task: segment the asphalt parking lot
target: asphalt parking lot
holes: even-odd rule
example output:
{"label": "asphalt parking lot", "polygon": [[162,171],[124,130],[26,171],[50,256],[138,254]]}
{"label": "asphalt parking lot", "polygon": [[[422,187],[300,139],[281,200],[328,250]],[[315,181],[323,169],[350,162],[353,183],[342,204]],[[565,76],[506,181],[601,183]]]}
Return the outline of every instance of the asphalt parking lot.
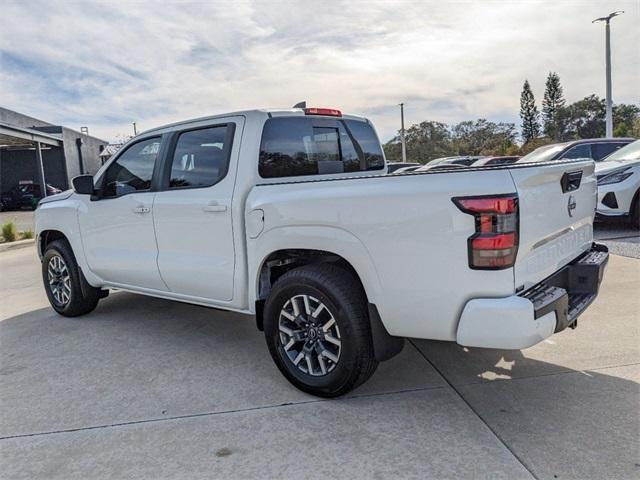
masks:
{"label": "asphalt parking lot", "polygon": [[41,286],[38,261],[32,247],[0,253],[0,478],[128,478],[457,478],[624,479],[640,477],[640,387],[640,260],[613,255],[597,302],[580,318],[579,327],[556,335],[536,347],[517,352],[462,348],[445,342],[411,341],[399,356],[383,364],[369,382],[344,399],[320,400],[291,388],[273,365],[262,337],[249,317],[124,293],[112,293],[90,316],[73,319],[60,317],[50,309]]}
{"label": "asphalt parking lot", "polygon": [[612,253],[619,255],[635,258],[640,258],[640,231],[631,227],[629,224],[621,222],[610,222],[596,223],[594,227],[594,237],[596,241],[606,244]]}

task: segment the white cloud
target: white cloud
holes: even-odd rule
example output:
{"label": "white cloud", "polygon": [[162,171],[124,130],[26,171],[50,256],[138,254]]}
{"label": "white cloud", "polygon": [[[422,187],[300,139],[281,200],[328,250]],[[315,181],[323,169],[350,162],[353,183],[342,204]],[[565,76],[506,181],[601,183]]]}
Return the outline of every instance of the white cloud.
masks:
{"label": "white cloud", "polygon": [[384,140],[397,130],[397,103],[405,100],[408,124],[426,119],[452,122],[480,117],[517,122],[520,89],[527,77],[540,101],[546,75],[551,69],[559,73],[569,102],[593,93],[604,95],[604,26],[591,24],[592,19],[619,8],[627,12],[613,21],[614,101],[638,103],[640,76],[640,28],[640,4],[635,0],[606,1],[360,2],[258,2],[158,3],[16,2],[4,0],[2,10],[5,21],[0,32],[0,105],[51,121],[75,127],[88,124],[91,133],[108,138],[129,131],[132,120],[144,128],[191,117],[240,109],[269,106],[288,107],[303,99],[314,105],[331,106],[371,116]]}

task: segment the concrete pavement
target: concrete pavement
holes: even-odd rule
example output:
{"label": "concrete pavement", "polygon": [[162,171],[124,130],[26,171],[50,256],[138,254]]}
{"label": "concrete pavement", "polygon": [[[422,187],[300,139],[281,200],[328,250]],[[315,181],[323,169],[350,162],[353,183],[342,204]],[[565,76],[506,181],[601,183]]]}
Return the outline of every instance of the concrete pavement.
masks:
{"label": "concrete pavement", "polygon": [[579,329],[562,332],[536,347],[519,352],[466,349],[445,342],[412,341],[399,356],[382,365],[371,380],[346,398],[326,401],[301,393],[288,384],[273,365],[262,337],[249,317],[123,293],[113,293],[89,316],[73,319],[57,316],[48,306],[39,275],[39,264],[32,248],[0,253],[0,478],[328,478],[636,478],[640,475],[639,442],[640,361],[639,324],[640,261],[613,255],[599,299],[580,320]]}

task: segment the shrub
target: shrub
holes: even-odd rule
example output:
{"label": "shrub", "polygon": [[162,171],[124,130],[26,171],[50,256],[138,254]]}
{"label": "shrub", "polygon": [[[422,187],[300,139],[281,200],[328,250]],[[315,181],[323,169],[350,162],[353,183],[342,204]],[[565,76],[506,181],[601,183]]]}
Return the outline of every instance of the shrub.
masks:
{"label": "shrub", "polygon": [[17,232],[15,224],[13,221],[5,222],[2,226],[2,236],[4,237],[5,241],[10,242],[15,241],[17,234]]}
{"label": "shrub", "polygon": [[25,239],[30,239],[34,238],[34,236],[33,231],[29,230],[25,230],[27,231],[22,232],[22,238]]}

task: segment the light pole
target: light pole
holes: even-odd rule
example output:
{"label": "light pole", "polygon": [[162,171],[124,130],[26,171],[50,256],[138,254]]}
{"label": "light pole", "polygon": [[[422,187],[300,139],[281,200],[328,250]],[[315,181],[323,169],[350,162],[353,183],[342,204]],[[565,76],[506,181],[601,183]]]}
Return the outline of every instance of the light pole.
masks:
{"label": "light pole", "polygon": [[406,162],[407,161],[406,154],[406,142],[405,138],[404,115],[404,103],[400,103],[399,105],[401,108],[401,126],[400,135],[401,139],[402,155],[402,162]]}
{"label": "light pole", "polygon": [[611,74],[611,61],[610,38],[610,20],[614,17],[624,13],[624,11],[616,11],[605,17],[598,18],[593,20],[592,23],[601,22],[605,22],[605,39],[606,61],[606,137],[609,138],[613,137],[612,99]]}

